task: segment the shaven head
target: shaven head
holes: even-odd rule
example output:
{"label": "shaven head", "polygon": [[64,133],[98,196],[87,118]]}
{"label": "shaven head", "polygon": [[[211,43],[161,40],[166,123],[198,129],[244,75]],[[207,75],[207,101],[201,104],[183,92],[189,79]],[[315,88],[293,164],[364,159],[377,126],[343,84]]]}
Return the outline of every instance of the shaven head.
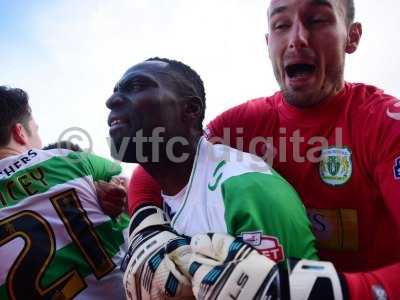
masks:
{"label": "shaven head", "polygon": [[199,74],[189,66],[179,61],[171,59],[165,58],[154,57],[146,60],[147,61],[159,61],[163,62],[168,63],[168,67],[171,72],[171,75],[174,74],[178,75],[179,78],[175,78],[174,82],[177,86],[177,92],[179,92],[181,96],[194,96],[198,97],[201,101],[203,106],[202,115],[198,125],[200,130],[202,129],[202,122],[204,118],[205,111],[206,105],[206,95],[205,91],[204,84]]}

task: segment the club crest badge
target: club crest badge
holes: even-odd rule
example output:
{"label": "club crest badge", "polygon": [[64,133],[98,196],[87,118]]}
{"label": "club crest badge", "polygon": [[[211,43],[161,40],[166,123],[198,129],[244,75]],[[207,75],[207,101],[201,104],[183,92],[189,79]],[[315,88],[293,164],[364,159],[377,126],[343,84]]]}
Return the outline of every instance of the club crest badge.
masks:
{"label": "club crest badge", "polygon": [[322,181],[329,185],[334,186],[339,186],[344,184],[351,178],[352,172],[352,166],[351,151],[347,148],[333,148],[323,149],[321,153],[321,159],[319,167],[319,171]]}

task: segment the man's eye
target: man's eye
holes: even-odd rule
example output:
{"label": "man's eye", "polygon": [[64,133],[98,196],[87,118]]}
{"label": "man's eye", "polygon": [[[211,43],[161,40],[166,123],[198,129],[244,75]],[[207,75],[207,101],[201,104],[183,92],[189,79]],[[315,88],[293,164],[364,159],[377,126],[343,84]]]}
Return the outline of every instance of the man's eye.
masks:
{"label": "man's eye", "polygon": [[274,29],[277,30],[282,30],[286,29],[290,27],[290,24],[288,23],[277,23],[276,25],[275,23]]}
{"label": "man's eye", "polygon": [[129,92],[137,92],[141,91],[146,87],[146,83],[141,81],[132,81],[125,84],[126,85],[122,88],[126,91]]}
{"label": "man's eye", "polygon": [[318,25],[319,24],[324,24],[328,22],[329,20],[327,18],[321,17],[315,17],[310,19],[310,24]]}

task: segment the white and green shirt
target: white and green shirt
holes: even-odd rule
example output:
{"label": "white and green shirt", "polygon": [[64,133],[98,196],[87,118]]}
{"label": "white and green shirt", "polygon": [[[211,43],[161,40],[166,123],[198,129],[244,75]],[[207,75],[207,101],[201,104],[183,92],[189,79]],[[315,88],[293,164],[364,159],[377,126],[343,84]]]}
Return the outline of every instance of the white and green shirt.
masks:
{"label": "white and green shirt", "polygon": [[120,268],[120,263],[126,250],[126,228],[128,224],[128,216],[122,216],[114,221],[103,213],[97,201],[94,181],[102,180],[107,181],[121,172],[120,166],[100,157],[91,154],[60,149],[42,150],[31,149],[25,153],[0,160],[0,299],[124,299],[124,293]]}
{"label": "white and green shirt", "polygon": [[267,256],[277,261],[281,261],[285,257],[316,259],[317,255],[314,244],[314,239],[304,207],[298,195],[288,182],[272,169],[260,158],[223,145],[214,145],[202,138],[199,142],[191,175],[188,184],[183,191],[172,197],[163,195],[166,211],[172,216],[172,225],[178,233],[190,236],[198,233],[213,232],[227,233],[237,236],[242,236],[244,240],[256,247]]}

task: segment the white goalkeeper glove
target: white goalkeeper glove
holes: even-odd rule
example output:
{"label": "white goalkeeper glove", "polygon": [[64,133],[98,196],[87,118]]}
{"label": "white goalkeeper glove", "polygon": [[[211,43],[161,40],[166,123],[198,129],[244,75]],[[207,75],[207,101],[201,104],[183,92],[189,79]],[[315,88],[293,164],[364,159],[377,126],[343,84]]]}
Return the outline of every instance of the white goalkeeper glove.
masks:
{"label": "white goalkeeper glove", "polygon": [[235,299],[239,300],[256,299],[281,299],[304,300],[329,299],[336,300],[345,299],[346,291],[342,286],[337,273],[331,263],[326,262],[303,260],[290,260],[287,265],[283,264],[278,264],[259,253],[240,238],[236,238],[223,234],[201,234],[193,237],[191,243],[193,253],[189,270],[192,280],[193,289],[196,299]]}
{"label": "white goalkeeper glove", "polygon": [[253,248],[249,245],[245,243],[239,238],[234,238],[228,235],[215,233],[217,234],[203,234],[192,236],[191,245],[193,253],[189,270],[192,277],[192,282],[194,294],[197,299],[277,299],[281,298],[279,286],[281,285],[278,267],[275,262],[261,255]]}
{"label": "white goalkeeper glove", "polygon": [[[128,299],[194,299],[190,281],[185,277],[181,271],[187,269],[191,253],[188,239],[178,235],[173,231],[166,216],[161,209],[154,206],[148,206],[138,210],[132,217],[129,228],[129,249],[122,263],[121,269],[125,272],[123,280],[126,294]],[[179,266],[180,263],[185,265]]]}

